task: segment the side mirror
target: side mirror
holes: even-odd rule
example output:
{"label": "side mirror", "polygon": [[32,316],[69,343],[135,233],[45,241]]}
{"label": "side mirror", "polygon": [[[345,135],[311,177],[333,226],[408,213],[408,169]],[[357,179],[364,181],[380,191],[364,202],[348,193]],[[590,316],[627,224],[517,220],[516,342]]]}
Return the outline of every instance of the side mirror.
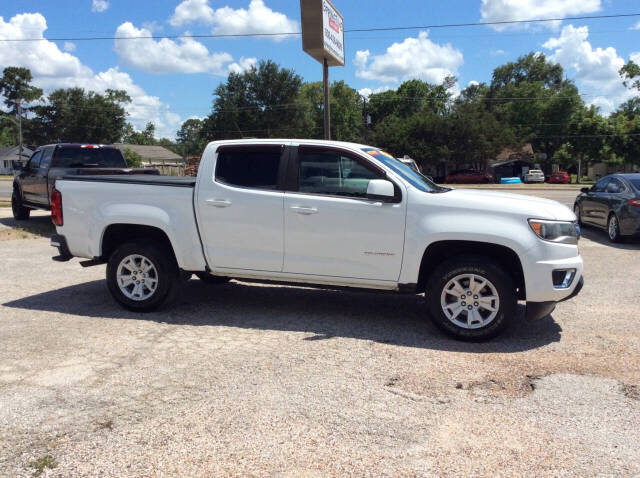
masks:
{"label": "side mirror", "polygon": [[583,193],[587,193],[590,192],[590,188],[586,187],[584,187],[579,190]]}
{"label": "side mirror", "polygon": [[395,196],[395,189],[393,183],[387,180],[379,179],[374,179],[369,181],[367,189],[367,198],[374,199],[386,201],[392,200]]}

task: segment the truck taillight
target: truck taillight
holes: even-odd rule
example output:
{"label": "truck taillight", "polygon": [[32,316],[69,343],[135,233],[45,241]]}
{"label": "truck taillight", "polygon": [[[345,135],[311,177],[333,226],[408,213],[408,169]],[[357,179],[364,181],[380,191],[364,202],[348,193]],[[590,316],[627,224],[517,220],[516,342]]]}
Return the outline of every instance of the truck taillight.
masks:
{"label": "truck taillight", "polygon": [[640,198],[629,199],[628,204],[631,206],[640,207]]}
{"label": "truck taillight", "polygon": [[51,215],[52,221],[55,226],[63,226],[62,198],[61,192],[54,188],[52,191],[50,205],[51,203]]}

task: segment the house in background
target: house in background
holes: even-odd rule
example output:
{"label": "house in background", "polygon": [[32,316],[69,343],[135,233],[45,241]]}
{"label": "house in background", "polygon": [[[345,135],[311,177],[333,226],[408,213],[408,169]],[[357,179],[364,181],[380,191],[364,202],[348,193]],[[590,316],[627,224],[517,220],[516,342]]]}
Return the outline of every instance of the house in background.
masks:
{"label": "house in background", "polygon": [[635,173],[640,172],[640,167],[629,163],[619,164],[610,164],[601,162],[593,164],[588,167],[587,175],[590,180],[596,181],[609,174],[618,173]]}
{"label": "house in background", "polygon": [[184,175],[185,166],[185,162],[181,156],[162,146],[156,145],[138,145],[122,143],[116,143],[115,146],[122,151],[128,149],[138,154],[142,157],[142,166],[152,168],[158,169],[162,175]]}
{"label": "house in background", "polygon": [[19,146],[9,146],[7,147],[0,147],[0,174],[13,174],[15,170],[24,165],[33,154],[32,150],[23,146],[22,151],[22,157],[19,156]]}
{"label": "house in background", "polygon": [[539,169],[539,164],[534,163],[535,158],[531,144],[527,144],[521,150],[517,151],[506,148],[493,159],[488,162],[487,171],[493,175],[496,182],[500,182],[500,179],[504,177],[522,177],[530,169]]}

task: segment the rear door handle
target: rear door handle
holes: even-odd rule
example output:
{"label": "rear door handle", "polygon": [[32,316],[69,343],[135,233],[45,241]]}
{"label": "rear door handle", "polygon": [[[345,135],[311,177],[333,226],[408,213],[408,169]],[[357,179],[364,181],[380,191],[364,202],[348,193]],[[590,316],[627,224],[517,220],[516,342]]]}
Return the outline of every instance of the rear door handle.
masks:
{"label": "rear door handle", "polygon": [[318,212],[318,209],[314,207],[296,206],[292,206],[290,209],[294,212],[299,214],[308,215],[314,214]]}
{"label": "rear door handle", "polygon": [[231,206],[229,205],[233,204],[229,201],[225,199],[207,199],[206,201],[207,205],[217,207],[219,208]]}

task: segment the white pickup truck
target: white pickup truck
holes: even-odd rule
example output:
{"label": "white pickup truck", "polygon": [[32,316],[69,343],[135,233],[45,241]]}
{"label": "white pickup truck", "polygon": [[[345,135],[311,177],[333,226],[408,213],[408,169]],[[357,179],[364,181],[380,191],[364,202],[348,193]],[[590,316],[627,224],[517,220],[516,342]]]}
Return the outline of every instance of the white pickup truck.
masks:
{"label": "white pickup truck", "polygon": [[556,202],[539,198],[478,190],[463,190],[440,187],[380,149],[358,144],[313,140],[238,140],[211,142],[204,151],[197,178],[150,176],[69,176],[58,180],[52,195],[52,218],[58,230],[51,243],[60,250],[56,260],[63,261],[75,257],[87,258],[83,265],[106,263],[107,284],[114,298],[125,307],[139,312],[155,309],[171,296],[182,279],[195,273],[203,282],[220,283],[232,278],[313,284],[317,286],[366,288],[426,295],[427,315],[443,330],[463,340],[485,340],[501,332],[517,315],[517,300],[526,301],[526,318],[535,319],[548,315],[558,302],[574,297],[582,287],[583,262],[577,246],[579,231],[573,211]]}

